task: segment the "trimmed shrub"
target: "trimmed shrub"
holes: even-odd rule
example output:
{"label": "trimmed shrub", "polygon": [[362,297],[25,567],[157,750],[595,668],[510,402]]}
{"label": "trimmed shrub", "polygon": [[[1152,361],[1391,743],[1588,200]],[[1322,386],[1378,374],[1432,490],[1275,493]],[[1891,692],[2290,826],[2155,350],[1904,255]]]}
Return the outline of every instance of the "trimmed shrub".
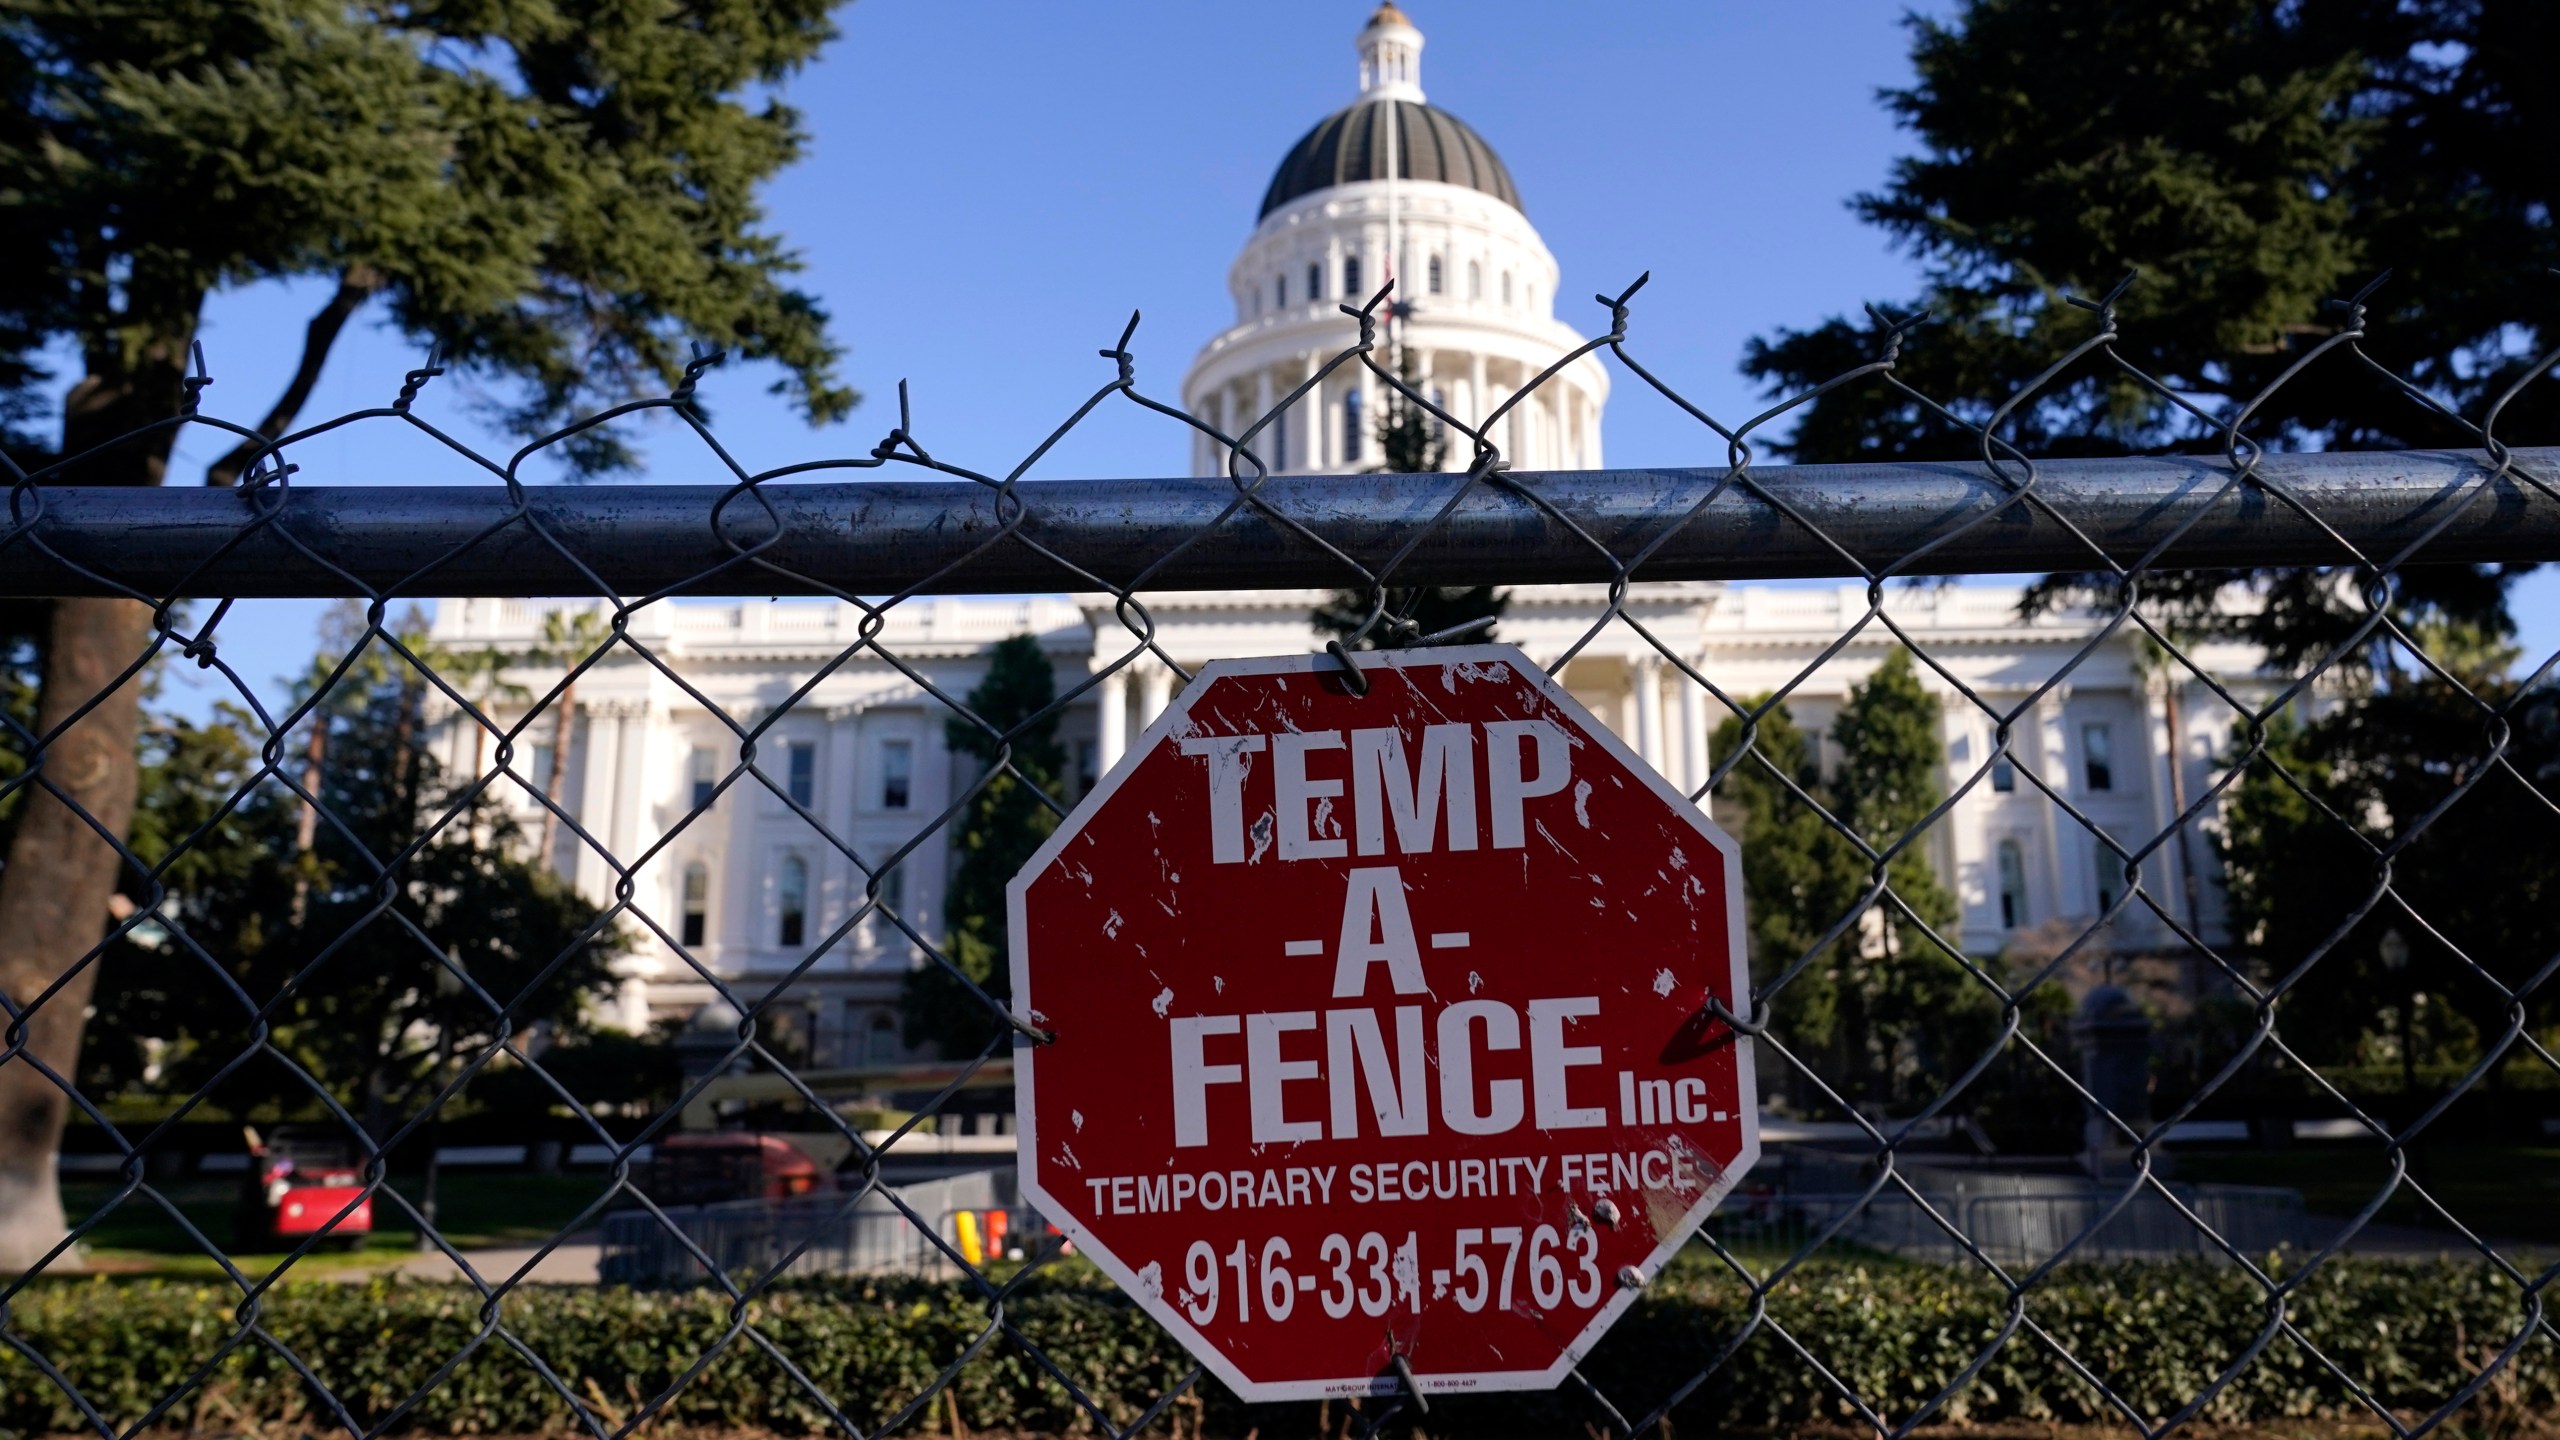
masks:
{"label": "trimmed shrub", "polygon": [[[647,1409],[677,1425],[801,1434],[833,1430],[837,1414],[866,1431],[890,1419],[983,1342],[911,1428],[1091,1433],[1094,1421],[1013,1335],[1032,1342],[1118,1424],[1133,1419],[1192,1370],[1183,1351],[1115,1291],[1067,1278],[1033,1285],[996,1316],[969,1286],[898,1280],[808,1280],[781,1285],[739,1313],[717,1292],[542,1286],[511,1293],[489,1314],[473,1289],[409,1281],[293,1282],[255,1306],[256,1333],[225,1350],[241,1315],[239,1295],[211,1285],[109,1279],[35,1284],[10,1305],[0,1363],[0,1430],[21,1435],[90,1430],[94,1423],[16,1347],[39,1353],[118,1429],[160,1409],[159,1424],[220,1431],[280,1425],[318,1432],[354,1425],[440,1435],[577,1430],[572,1403],[611,1428]],[[1893,1422],[1915,1413],[2011,1323],[2002,1292],[1980,1275],[1940,1268],[1812,1265],[1775,1287],[1756,1325],[1740,1285],[1693,1273],[1662,1281],[1623,1318],[1582,1370],[1630,1418],[1647,1412],[1740,1337],[1725,1365],[1671,1412],[1679,1433],[1715,1427],[1776,1430],[1855,1421],[1858,1413],[1822,1378],[1808,1354]],[[2173,1414],[2244,1356],[2275,1319],[2262,1293],[2237,1273],[2196,1263],[2067,1267],[2034,1291],[2005,1345],[1934,1417],[1952,1422],[2120,1422],[2121,1417],[2034,1332],[2041,1328],[2149,1422]],[[2287,1314],[2301,1335],[2392,1410],[2415,1416],[2441,1407],[2525,1330],[2531,1313],[2514,1286],[2486,1264],[2347,1261],[2328,1265],[2290,1294]],[[2293,1337],[2278,1332],[2200,1414],[2222,1424],[2365,1416],[2349,1389]],[[1551,1394],[1435,1400],[1432,1432],[1467,1435],[1579,1433],[1599,1412],[1570,1388]],[[2560,1411],[2560,1356],[2542,1331],[2473,1400],[2475,1419],[2516,1421]],[[1315,1434],[1316,1406],[1247,1407],[1207,1378],[1173,1408],[1181,1432],[1218,1436]],[[319,1378],[348,1412],[340,1418],[297,1368]]]}

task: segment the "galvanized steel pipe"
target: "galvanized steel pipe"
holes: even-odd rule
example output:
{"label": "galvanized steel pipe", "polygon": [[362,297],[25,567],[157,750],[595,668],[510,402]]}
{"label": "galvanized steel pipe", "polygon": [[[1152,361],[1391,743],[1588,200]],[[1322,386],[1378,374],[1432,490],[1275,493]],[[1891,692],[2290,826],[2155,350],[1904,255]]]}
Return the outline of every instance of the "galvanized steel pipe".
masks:
{"label": "galvanized steel pipe", "polygon": [[[955,481],[773,482],[713,513],[729,486],[534,487],[518,515],[501,487],[293,487],[288,490],[53,488],[19,491],[0,529],[0,596],[105,594],[89,570],[151,596],[333,596],[364,591],[412,596],[508,596],[679,593],[1042,593],[1124,586],[1170,555],[1143,585],[1169,591],[1354,584],[1359,577],[1253,506],[1227,512],[1238,487],[1220,478],[1022,481],[1002,504],[993,488]],[[1899,463],[1756,468],[1751,481],[1798,511],[1801,522],[1717,469],[1514,472],[1506,481],[1568,516],[1622,560],[1671,531],[1633,577],[1646,580],[1844,577],[1888,565],[1998,507],[2011,491],[1977,463]],[[2035,572],[2096,568],[2097,558],[2055,515],[2128,564],[2192,519],[2158,565],[2185,568],[2347,562],[2338,540],[2261,485],[2235,486],[2219,458],[2042,460],[2035,489],[2046,507],[2015,504],[1896,574]],[[2560,559],[2560,502],[2472,451],[2267,455],[2259,471],[2368,556],[2385,559],[2451,514],[2419,556],[2434,561]],[[1522,495],[1479,483],[1396,571],[1397,582],[1450,585],[1604,581],[1614,564]],[[1434,519],[1462,477],[1431,475],[1281,475],[1261,486],[1258,501],[1366,565],[1380,565]],[[2515,469],[2560,485],[2560,449],[2514,451]],[[742,548],[773,542],[743,563],[723,537]]]}

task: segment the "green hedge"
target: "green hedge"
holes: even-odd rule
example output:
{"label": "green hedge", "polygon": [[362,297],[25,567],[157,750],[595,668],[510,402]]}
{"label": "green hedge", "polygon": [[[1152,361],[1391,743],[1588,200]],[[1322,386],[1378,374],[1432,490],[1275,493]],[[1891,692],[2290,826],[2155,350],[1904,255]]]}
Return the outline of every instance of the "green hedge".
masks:
{"label": "green hedge", "polygon": [[[1771,1327],[1780,1326],[1892,1419],[1907,1415],[1955,1374],[2001,1325],[2000,1292],[1977,1277],[1945,1269],[1809,1268],[1771,1294],[1766,1326],[1673,1415],[1678,1434],[1721,1426],[1776,1430],[1849,1418],[1849,1411]],[[2421,1413],[2442,1404],[2525,1324],[2526,1306],[2492,1269],[2467,1263],[2352,1262],[2329,1265],[2293,1298],[2295,1324],[2395,1410]],[[2069,1268],[2032,1296],[2030,1316],[2149,1418],[2171,1413],[2253,1340],[2266,1315],[2262,1299],[2244,1279],[2199,1265],[2131,1264]],[[867,1429],[894,1413],[983,1332],[987,1316],[959,1287],[906,1281],[811,1281],[781,1287],[754,1307],[754,1325]],[[7,1334],[57,1365],[118,1427],[133,1423],[231,1331],[234,1296],[212,1286],[102,1280],[37,1284],[9,1307]],[[387,1281],[291,1284],[265,1302],[262,1327],[324,1380],[369,1429],[476,1334],[478,1298],[459,1286]],[[710,1293],[539,1286],[508,1298],[505,1323],[609,1425],[629,1417],[727,1332],[726,1303]],[[1188,1358],[1118,1294],[1073,1282],[1036,1287],[1009,1306],[1008,1318],[1124,1423],[1188,1373]],[[1724,1345],[1748,1317],[1738,1286],[1696,1276],[1659,1283],[1620,1323],[1584,1369],[1631,1417],[1641,1414]],[[452,1373],[395,1427],[432,1435],[573,1429],[566,1402],[494,1339]],[[911,1429],[941,1431],[956,1417],[967,1428],[1082,1434],[1090,1422],[1020,1347],[998,1336]],[[830,1428],[825,1411],[743,1336],[679,1393],[664,1418],[689,1426],[803,1433]],[[276,1351],[252,1341],[164,1418],[171,1425],[228,1432],[282,1426],[324,1433],[336,1424]],[[1949,1421],[2116,1421],[2095,1392],[2021,1332],[1941,1414]],[[2211,1422],[2360,1416],[2343,1386],[2281,1336],[2203,1414]],[[1581,1433],[1598,1412],[1572,1393],[1437,1401],[1432,1432],[1469,1435]],[[2560,1413],[2560,1355],[2541,1333],[2476,1402],[2475,1420],[2519,1422]],[[87,1430],[88,1423],[21,1353],[0,1350],[0,1430],[21,1435]],[[1317,1407],[1246,1407],[1209,1381],[1174,1412],[1181,1434],[1313,1435]]]}

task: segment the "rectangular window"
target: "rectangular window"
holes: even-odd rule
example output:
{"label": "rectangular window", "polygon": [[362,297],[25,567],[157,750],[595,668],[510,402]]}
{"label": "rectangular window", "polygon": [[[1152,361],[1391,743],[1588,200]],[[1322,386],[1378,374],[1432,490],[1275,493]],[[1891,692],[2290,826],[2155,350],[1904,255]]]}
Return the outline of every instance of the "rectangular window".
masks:
{"label": "rectangular window", "polygon": [[2017,787],[2016,767],[2013,760],[2005,752],[1994,758],[1991,773],[1991,786],[1996,793],[2014,793]]}
{"label": "rectangular window", "polygon": [[2021,846],[2015,841],[2001,841],[1996,849],[2001,923],[2003,929],[2014,930],[2027,924],[2026,883]]}
{"label": "rectangular window", "polygon": [[2124,861],[2112,852],[2101,847],[2095,859],[2095,888],[2098,907],[2102,913],[2113,908],[2124,891]]}
{"label": "rectangular window", "polygon": [[903,918],[906,888],[904,866],[897,866],[889,869],[877,876],[877,907],[868,920],[876,943],[884,947],[894,944],[901,936],[898,926],[889,916],[896,915]]}
{"label": "rectangular window", "polygon": [[537,742],[530,749],[525,777],[534,791],[546,793],[551,782],[554,746],[548,742]]}
{"label": "rectangular window", "polygon": [[1286,279],[1285,275],[1275,277],[1274,300],[1275,307],[1283,307],[1287,306],[1286,289]]}
{"label": "rectangular window", "polygon": [[686,865],[681,875],[679,943],[688,948],[699,947],[704,943],[707,929],[708,868],[700,861]]}
{"label": "rectangular window", "polygon": [[808,894],[808,869],[804,859],[795,854],[783,859],[778,880],[778,908],[777,941],[782,947],[795,947],[804,943]]}
{"label": "rectangular window", "polygon": [[2113,790],[2112,740],[2110,727],[2103,723],[2083,724],[2081,731],[2084,783],[2086,790],[2093,792],[2104,792]]}
{"label": "rectangular window", "polygon": [[1362,265],[1360,257],[1354,255],[1343,258],[1343,282],[1346,299],[1356,302],[1363,298]]}
{"label": "rectangular window", "polygon": [[791,802],[805,809],[814,803],[815,746],[807,743],[795,743],[787,746],[787,791]]}
{"label": "rectangular window", "polygon": [[881,766],[880,808],[891,810],[903,810],[909,807],[912,787],[913,745],[907,739],[884,741],[880,752]]}
{"label": "rectangular window", "polygon": [[716,769],[717,762],[713,751],[707,747],[695,747],[690,752],[688,766],[692,809],[699,810],[711,804],[717,784]]}

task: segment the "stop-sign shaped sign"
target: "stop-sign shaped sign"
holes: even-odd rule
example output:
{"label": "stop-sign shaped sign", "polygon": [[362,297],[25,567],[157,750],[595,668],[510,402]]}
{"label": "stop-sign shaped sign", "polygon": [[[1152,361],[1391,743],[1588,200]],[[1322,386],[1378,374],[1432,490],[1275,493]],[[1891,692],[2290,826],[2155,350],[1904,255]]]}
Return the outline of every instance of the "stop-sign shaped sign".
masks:
{"label": "stop-sign shaped sign", "polygon": [[1748,1007],[1737,846],[1514,647],[1490,645],[1359,656],[1365,696],[1329,655],[1211,663],[1010,887],[1014,1002],[1054,1039],[1017,1048],[1021,1181],[1029,1199],[1242,1396],[1252,1401],[1395,1391],[1407,1371],[1424,1392],[1552,1387],[1758,1157],[1750,1044],[1707,1009]]}

